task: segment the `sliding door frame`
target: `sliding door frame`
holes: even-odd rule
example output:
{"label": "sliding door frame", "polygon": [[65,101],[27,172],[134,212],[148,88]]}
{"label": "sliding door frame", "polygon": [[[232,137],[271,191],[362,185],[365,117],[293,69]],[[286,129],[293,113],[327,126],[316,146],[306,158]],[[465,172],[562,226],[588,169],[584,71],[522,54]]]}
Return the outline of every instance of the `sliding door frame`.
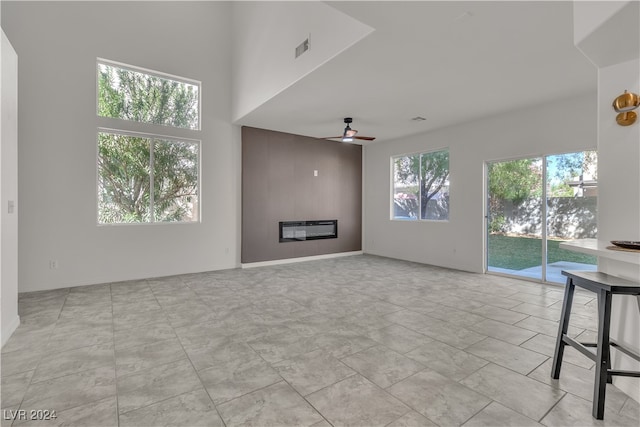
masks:
{"label": "sliding door frame", "polygon": [[[547,157],[555,155],[553,154],[535,155],[523,157],[516,157],[508,159],[494,160],[488,160],[484,162],[484,232],[483,241],[484,255],[483,270],[485,274],[489,273],[501,276],[510,277],[514,277],[538,283],[548,283],[555,284],[557,283],[547,281],[547,230],[549,226],[547,215],[548,211],[547,200]],[[535,279],[515,274],[502,273],[497,271],[489,271],[489,190],[489,165],[493,163],[501,163],[524,159],[541,159],[542,167],[542,190],[540,207],[540,213],[544,219],[541,221],[540,240],[541,238],[540,262],[541,268],[540,279]]]}
{"label": "sliding door frame", "polygon": [[[547,180],[548,182],[547,169],[548,157],[557,156],[574,153],[580,151],[570,151],[563,153],[525,156],[495,160],[488,160],[484,162],[484,199],[485,201],[483,209],[484,213],[484,234],[483,238],[484,254],[484,262],[483,270],[486,275],[488,273],[496,275],[532,281],[538,283],[560,285],[559,283],[547,281],[548,247],[547,243],[549,220],[548,216],[547,189]],[[533,278],[489,270],[489,225],[490,221],[489,198],[489,165],[492,164],[520,160],[525,159],[541,159],[542,165],[542,179],[541,212],[542,217],[541,226],[541,276],[539,280]],[[592,151],[584,148],[583,152]]]}

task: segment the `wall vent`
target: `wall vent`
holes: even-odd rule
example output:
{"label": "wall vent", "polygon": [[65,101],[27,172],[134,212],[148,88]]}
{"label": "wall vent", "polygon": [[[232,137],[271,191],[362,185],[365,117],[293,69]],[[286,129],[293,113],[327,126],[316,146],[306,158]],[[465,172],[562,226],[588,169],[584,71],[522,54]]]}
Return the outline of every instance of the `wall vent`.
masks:
{"label": "wall vent", "polygon": [[304,53],[309,50],[310,46],[309,41],[309,37],[306,39],[299,45],[295,48],[295,58],[297,58]]}

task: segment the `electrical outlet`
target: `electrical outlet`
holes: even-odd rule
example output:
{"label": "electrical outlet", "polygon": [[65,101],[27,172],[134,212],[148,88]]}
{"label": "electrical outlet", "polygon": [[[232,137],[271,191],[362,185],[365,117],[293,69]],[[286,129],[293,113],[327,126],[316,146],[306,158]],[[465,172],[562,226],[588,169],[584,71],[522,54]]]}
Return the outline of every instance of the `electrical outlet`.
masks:
{"label": "electrical outlet", "polygon": [[50,260],[49,266],[51,270],[55,269],[58,269],[58,261],[56,260]]}

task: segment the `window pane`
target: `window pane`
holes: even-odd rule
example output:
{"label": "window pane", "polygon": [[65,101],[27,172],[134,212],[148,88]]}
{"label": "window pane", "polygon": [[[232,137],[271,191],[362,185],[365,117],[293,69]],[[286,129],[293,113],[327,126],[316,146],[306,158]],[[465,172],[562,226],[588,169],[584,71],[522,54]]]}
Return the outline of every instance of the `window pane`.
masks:
{"label": "window pane", "polygon": [[198,221],[198,170],[199,144],[192,142],[156,140],[154,146],[154,212],[156,221]]}
{"label": "window pane", "polygon": [[488,164],[488,234],[487,238],[488,250],[488,271],[498,272],[536,279],[543,279],[542,270],[542,213],[545,205],[542,200],[543,188],[543,158],[528,158]]}
{"label": "window pane", "polygon": [[98,133],[98,217],[99,223],[107,224],[112,223],[125,223],[146,222],[150,221],[150,139],[109,133]]}
{"label": "window pane", "polygon": [[187,83],[141,72],[117,67],[103,63],[98,63],[98,116],[115,118],[139,122],[166,125],[180,128],[199,129],[199,85]]}
{"label": "window pane", "polygon": [[438,220],[448,220],[449,216],[449,153],[447,150],[421,154],[421,178],[420,183],[421,189],[421,219]]}
{"label": "window pane", "polygon": [[546,179],[547,191],[547,254],[546,281],[560,283],[564,283],[567,278],[560,273],[566,269],[580,270],[597,270],[597,261],[596,257],[559,248],[560,243],[577,239],[590,238],[597,238],[597,154],[594,150],[556,155],[547,157],[547,175]]}
{"label": "window pane", "polygon": [[420,155],[393,158],[393,165],[394,169],[393,174],[394,178],[393,199],[393,219],[418,219],[419,209],[419,197],[420,191],[419,187],[420,165]]}

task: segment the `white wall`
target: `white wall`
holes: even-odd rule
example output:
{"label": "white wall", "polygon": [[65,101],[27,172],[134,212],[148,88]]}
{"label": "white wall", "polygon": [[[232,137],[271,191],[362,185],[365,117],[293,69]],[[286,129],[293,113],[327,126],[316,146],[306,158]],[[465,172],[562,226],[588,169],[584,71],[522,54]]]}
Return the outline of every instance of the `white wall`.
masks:
{"label": "white wall", "polygon": [[[615,118],[617,113],[611,107],[612,101],[626,89],[634,93],[640,93],[640,59],[626,62],[599,69],[598,84],[598,116],[599,186],[600,196],[598,202],[599,239],[608,242],[612,240],[627,240],[640,241],[640,139],[640,122],[624,128],[616,124]],[[629,348],[640,351],[640,297],[624,297],[614,296],[612,304],[612,318],[611,335],[615,340]],[[640,282],[640,265],[618,262],[604,258],[599,258],[599,270]],[[640,391],[637,378],[614,377],[614,384],[640,403]],[[614,350],[613,368],[625,370],[640,370],[640,363]]]}
{"label": "white wall", "polygon": [[[640,2],[634,1],[588,5],[583,2],[574,1],[574,27],[585,35],[581,38],[576,33],[575,43],[590,60],[598,66],[598,147],[599,159],[598,239],[606,244],[612,240],[640,240],[640,123],[625,127],[619,126],[615,120],[616,114],[611,105],[614,99],[625,90],[640,94]],[[614,296],[612,303],[611,337],[627,347],[640,352],[640,297],[628,297]],[[598,269],[612,275],[640,281],[640,265],[599,257]],[[613,379],[615,385],[640,403],[640,389],[636,378],[618,377]],[[640,371],[640,363],[614,350],[612,354],[614,369]]]}
{"label": "white wall", "polygon": [[588,1],[578,0],[573,2],[574,26],[574,42],[577,46],[586,38],[595,31],[605,22],[618,12],[630,2],[629,0],[621,1],[604,0],[600,1]]}
{"label": "white wall", "polygon": [[[238,120],[373,31],[373,29],[322,2],[310,1],[295,2],[283,1],[270,1],[246,2],[242,1],[233,3],[233,97],[232,116],[234,121]],[[310,49],[296,59],[294,49],[310,35]]]}
{"label": "white wall", "polygon": [[[2,2],[2,25],[20,57],[19,88],[19,188],[21,203],[19,230],[19,292],[237,267],[239,264],[239,172],[240,164],[239,135],[230,118],[230,3],[222,2]],[[185,136],[202,139],[201,205],[203,222],[196,224],[97,226],[96,169],[96,56],[202,81],[202,132],[185,131]],[[58,260],[59,269],[49,269],[49,260]]]}
{"label": "white wall", "polygon": [[601,68],[627,61],[637,58],[640,51],[640,27],[639,23],[640,11],[640,2],[635,0],[620,2],[616,1],[610,2],[596,2],[574,1],[574,43],[591,62]]}
{"label": "white wall", "polygon": [[640,193],[638,189],[640,182],[640,123],[625,127],[617,125],[615,118],[617,114],[612,107],[612,101],[626,90],[635,93],[640,93],[640,62],[636,60],[598,69],[598,123],[599,179],[599,239],[604,241],[615,240],[640,240]]}
{"label": "white wall", "polygon": [[[484,268],[485,229],[484,214],[485,197],[484,163],[489,161],[592,149],[596,148],[596,91],[581,96],[439,130],[392,141],[364,146],[364,251],[368,253],[474,272],[482,272]],[[432,150],[450,148],[450,218],[448,222],[390,221],[391,185],[391,156]]]}
{"label": "white wall", "polygon": [[[3,31],[1,35],[0,86],[0,181],[1,185],[0,210],[1,239],[0,250],[0,300],[1,314],[0,323],[1,327],[0,336],[1,345],[4,345],[20,322],[18,311],[18,218],[17,210],[18,204],[17,116],[18,112],[17,96],[18,74],[18,59],[15,51]],[[11,213],[8,208],[10,200],[14,207]]]}

